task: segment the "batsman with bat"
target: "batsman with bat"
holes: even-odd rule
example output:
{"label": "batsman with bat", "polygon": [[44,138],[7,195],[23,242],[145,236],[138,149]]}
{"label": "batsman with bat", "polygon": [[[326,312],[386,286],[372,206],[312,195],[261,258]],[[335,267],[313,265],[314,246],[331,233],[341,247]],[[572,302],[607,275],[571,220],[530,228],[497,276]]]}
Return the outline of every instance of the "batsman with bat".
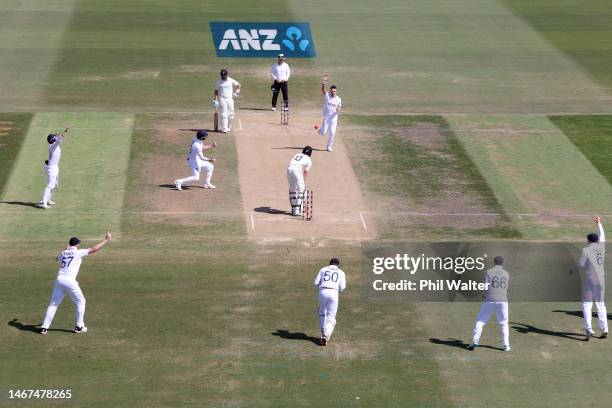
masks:
{"label": "batsman with bat", "polygon": [[[228,70],[224,68],[220,70],[220,79],[217,80],[213,98],[213,106],[216,110],[220,107],[221,117],[221,133],[229,133],[231,129],[231,121],[234,117],[234,102],[233,98],[238,96],[240,92],[240,83],[232,78],[228,76]],[[218,116],[216,111],[215,114],[215,130],[217,130]]]}
{"label": "batsman with bat", "polygon": [[61,157],[61,145],[69,132],[70,128],[67,126],[61,134],[49,134],[46,139],[49,145],[49,158],[45,162],[45,170],[47,177],[47,183],[38,206],[43,209],[48,209],[50,205],[56,205],[52,200],[52,196],[57,188],[59,180],[59,164]]}
{"label": "batsman with bat", "polygon": [[301,211],[304,195],[306,188],[304,179],[308,174],[311,169],[312,165],[311,157],[312,153],[312,146],[305,146],[301,153],[294,155],[289,164],[287,170],[287,174],[289,189],[289,196],[292,216],[302,216]]}

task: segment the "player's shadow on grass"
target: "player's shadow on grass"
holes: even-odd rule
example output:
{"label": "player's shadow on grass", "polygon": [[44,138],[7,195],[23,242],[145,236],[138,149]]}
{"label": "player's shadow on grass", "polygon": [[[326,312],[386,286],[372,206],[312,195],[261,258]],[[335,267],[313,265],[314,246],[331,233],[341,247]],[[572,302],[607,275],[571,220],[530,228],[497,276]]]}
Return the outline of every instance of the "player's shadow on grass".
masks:
{"label": "player's shadow on grass", "polygon": [[[443,339],[433,338],[429,338],[430,342],[434,344],[465,349],[470,345],[461,340],[452,338]],[[486,348],[490,349],[503,351],[503,348],[494,346],[484,345],[480,344],[477,348]]]}
{"label": "player's shadow on grass", "polygon": [[26,206],[36,208],[38,208],[38,203],[29,202],[15,201],[0,201],[0,204],[17,205],[22,206]]}
{"label": "player's shadow on grass", "polygon": [[214,129],[202,128],[180,128],[177,130],[182,131],[191,131],[196,132],[200,130],[204,130],[208,132],[209,133],[223,133],[219,130],[215,131]]}
{"label": "player's shadow on grass", "polygon": [[[178,191],[176,188],[175,184],[159,184],[158,187],[176,190]],[[185,190],[189,190],[192,188],[198,187],[205,188],[202,186],[195,186],[191,185],[193,186],[182,186],[182,189]]]}
{"label": "player's shadow on grass", "polygon": [[284,339],[297,340],[309,341],[319,346],[319,339],[315,337],[309,336],[307,334],[299,332],[291,332],[287,330],[279,330],[278,328],[276,332],[271,333],[271,335],[280,337]]}
{"label": "player's shadow on grass", "polygon": [[572,340],[581,341],[585,341],[586,337],[582,333],[564,332],[555,331],[544,329],[538,328],[534,326],[522,323],[510,322],[512,328],[516,331],[523,334],[527,334],[531,333],[545,335],[553,336]]}
{"label": "player's shadow on grass", "polygon": [[[40,331],[40,325],[36,325],[24,324],[20,322],[19,322],[17,318],[15,318],[8,322],[8,326],[12,326],[21,331],[28,331],[33,332],[38,334]],[[60,329],[48,329],[48,331],[55,331],[73,333],[73,331],[72,330]]]}
{"label": "player's shadow on grass", "polygon": [[[572,316],[583,318],[583,313],[582,311],[578,311],[558,310],[553,310],[553,312],[562,313]],[[596,308],[594,307],[595,310],[592,311],[592,317],[596,319],[597,315]],[[607,318],[608,320],[612,320],[612,313],[607,313]]]}
{"label": "player's shadow on grass", "polygon": [[254,211],[260,213],[264,213],[276,215],[290,215],[291,213],[287,211],[276,209],[270,207],[264,206],[265,207],[260,207],[254,208]]}
{"label": "player's shadow on grass", "polygon": [[272,112],[271,109],[272,108],[268,108],[250,107],[240,107],[239,110],[257,111],[265,111]]}
{"label": "player's shadow on grass", "polygon": [[[283,147],[274,147],[271,149],[276,150],[297,150],[302,151],[304,148],[304,146],[287,146]],[[326,152],[326,149],[312,148],[313,151],[317,151]]]}

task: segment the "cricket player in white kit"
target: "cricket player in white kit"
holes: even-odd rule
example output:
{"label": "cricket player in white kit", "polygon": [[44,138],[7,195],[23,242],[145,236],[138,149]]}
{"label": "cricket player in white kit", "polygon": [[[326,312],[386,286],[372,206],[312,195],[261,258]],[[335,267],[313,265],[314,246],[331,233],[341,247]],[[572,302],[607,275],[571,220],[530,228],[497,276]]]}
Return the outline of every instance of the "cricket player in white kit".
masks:
{"label": "cricket player in white kit", "polygon": [[228,71],[224,67],[220,72],[221,79],[217,80],[213,98],[213,107],[215,108],[220,107],[221,117],[221,133],[229,133],[231,129],[231,122],[234,118],[234,102],[233,98],[238,96],[240,92],[240,83],[232,78],[228,76]]}
{"label": "cricket player in white kit", "polygon": [[199,180],[202,169],[206,172],[204,187],[206,189],[214,189],[216,188],[211,182],[212,175],[214,170],[214,166],[212,163],[217,160],[213,157],[208,158],[203,155],[203,151],[217,146],[216,142],[209,144],[204,144],[203,141],[207,138],[208,134],[206,130],[198,130],[196,136],[192,140],[187,160],[192,170],[192,176],[190,177],[175,180],[174,183],[177,190],[181,191],[183,184]]}
{"label": "cricket player in white kit", "polygon": [[50,144],[49,149],[49,158],[45,162],[45,170],[47,177],[47,183],[40,201],[38,205],[41,208],[48,209],[50,205],[54,205],[56,203],[52,201],[52,196],[58,186],[59,178],[59,165],[61,157],[61,146],[70,129],[67,126],[61,134],[49,134],[46,141]]}
{"label": "cricket player in white kit", "polygon": [[312,166],[312,162],[310,157],[312,154],[312,147],[306,146],[301,153],[296,154],[291,160],[287,169],[287,175],[289,187],[289,196],[292,216],[301,216],[301,211],[304,195],[306,189],[305,180]]}
{"label": "cricket player in white kit", "polygon": [[58,255],[57,259],[60,263],[60,267],[50,302],[45,315],[40,331],[41,334],[46,334],[56,313],[57,309],[64,299],[65,295],[69,295],[72,301],[76,306],[76,323],[74,333],[84,333],[88,330],[84,322],[86,300],[76,280],[83,258],[100,250],[105,244],[111,240],[111,233],[107,232],[104,239],[91,248],[85,249],[79,249],[80,241],[76,236],[71,238],[65,250]]}
{"label": "cricket player in white kit", "polygon": [[584,269],[585,273],[583,279],[583,301],[582,306],[587,342],[594,334],[592,327],[592,311],[593,303],[595,303],[597,309],[598,321],[601,332],[601,338],[608,338],[608,325],[606,308],[604,303],[605,287],[605,272],[604,268],[605,254],[605,235],[600,217],[594,219],[598,229],[598,234],[592,233],[587,236],[588,246],[582,249],[578,262],[578,266]]}
{"label": "cricket player in white kit", "polygon": [[504,261],[503,257],[498,256],[494,258],[494,267],[486,271],[485,276],[485,284],[489,284],[485,296],[485,300],[482,304],[473,332],[473,338],[472,342],[468,347],[469,350],[473,350],[478,347],[483,327],[489,320],[493,312],[495,312],[497,321],[500,327],[503,343],[504,351],[510,351],[508,316],[508,309],[507,292],[510,282],[509,273],[502,268]]}
{"label": "cricket player in white kit", "polygon": [[335,326],[339,300],[339,292],[346,290],[346,279],[345,274],[339,267],[339,262],[338,258],[332,258],[329,265],[319,270],[313,285],[319,289],[318,300],[318,314],[321,332],[320,344],[326,346],[333,332]]}
{"label": "cricket player in white kit", "polygon": [[331,85],[329,93],[326,88],[326,84],[329,80],[327,75],[323,77],[321,89],[323,96],[323,122],[319,130],[320,135],[328,134],[328,139],[326,147],[327,151],[333,151],[333,145],[335,138],[337,126],[338,116],[341,110],[342,104],[341,98],[337,94],[337,89],[335,85]]}

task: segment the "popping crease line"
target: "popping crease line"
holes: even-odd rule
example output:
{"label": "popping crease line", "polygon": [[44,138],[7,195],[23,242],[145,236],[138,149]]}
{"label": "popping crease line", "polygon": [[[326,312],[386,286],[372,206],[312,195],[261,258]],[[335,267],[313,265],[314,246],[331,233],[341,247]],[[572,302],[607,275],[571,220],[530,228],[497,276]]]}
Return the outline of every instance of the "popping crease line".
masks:
{"label": "popping crease line", "polygon": [[[364,211],[354,211],[350,212],[315,212],[321,215],[358,215],[363,217],[363,214],[370,215],[401,215],[431,217],[440,216],[474,217],[479,216],[506,216],[529,217],[577,218],[590,217],[597,215],[604,217],[612,217],[612,214],[557,214],[535,213],[450,213],[434,212],[430,213],[426,212],[386,212]],[[64,211],[51,209],[51,210],[40,211],[41,214],[51,213],[56,214],[132,214],[155,215],[173,214],[216,215],[244,215],[249,214],[253,217],[254,213],[251,211]],[[0,214],[23,215],[33,215],[28,212],[8,211],[0,211]],[[8,203],[0,202],[0,205]]]}

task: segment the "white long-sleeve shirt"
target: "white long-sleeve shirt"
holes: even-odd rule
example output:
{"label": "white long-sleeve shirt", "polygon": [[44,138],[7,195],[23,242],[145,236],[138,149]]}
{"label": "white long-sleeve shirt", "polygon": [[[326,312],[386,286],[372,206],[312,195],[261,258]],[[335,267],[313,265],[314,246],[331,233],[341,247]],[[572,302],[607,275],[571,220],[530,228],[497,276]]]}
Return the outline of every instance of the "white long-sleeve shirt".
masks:
{"label": "white long-sleeve shirt", "polygon": [[589,244],[589,245],[582,249],[578,264],[580,267],[585,269],[585,279],[590,282],[597,282],[601,284],[604,283],[605,272],[604,268],[605,252],[605,235],[602,224],[598,223],[599,242]]}
{"label": "white long-sleeve shirt", "polygon": [[61,145],[63,141],[63,137],[61,136],[56,136],[55,141],[55,142],[50,145],[49,148],[49,154],[48,165],[51,166],[58,166],[61,158],[61,149],[60,145]]}
{"label": "white long-sleeve shirt", "polygon": [[288,81],[290,77],[290,69],[287,63],[283,62],[282,64],[275,63],[272,67],[271,74],[274,80],[278,82],[281,82]]}
{"label": "white long-sleeve shirt", "polygon": [[313,285],[320,289],[331,289],[341,291],[339,292],[346,290],[346,280],[345,273],[339,268],[335,265],[331,265],[321,268],[316,277]]}

